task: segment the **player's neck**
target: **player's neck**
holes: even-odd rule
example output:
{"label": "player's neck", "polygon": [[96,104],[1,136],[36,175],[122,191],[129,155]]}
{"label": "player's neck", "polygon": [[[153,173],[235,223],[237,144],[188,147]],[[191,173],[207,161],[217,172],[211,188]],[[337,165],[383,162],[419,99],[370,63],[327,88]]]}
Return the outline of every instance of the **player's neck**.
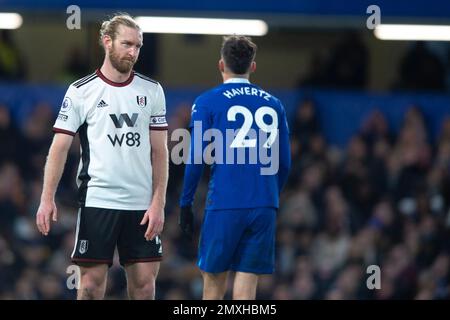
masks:
{"label": "player's neck", "polygon": [[236,78],[245,79],[249,80],[249,74],[243,74],[239,75],[231,73],[227,73],[225,72],[223,73],[222,74],[223,82],[225,82],[230,79]]}
{"label": "player's neck", "polygon": [[124,82],[128,80],[132,71],[131,69],[128,73],[121,73],[117,70],[109,63],[105,61],[100,69],[100,72],[109,80],[119,83]]}

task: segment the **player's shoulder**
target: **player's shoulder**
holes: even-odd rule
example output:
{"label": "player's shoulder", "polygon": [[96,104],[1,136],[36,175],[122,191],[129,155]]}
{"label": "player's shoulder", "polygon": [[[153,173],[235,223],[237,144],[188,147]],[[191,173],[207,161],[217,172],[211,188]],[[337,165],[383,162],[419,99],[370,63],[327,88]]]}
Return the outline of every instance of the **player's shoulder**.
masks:
{"label": "player's shoulder", "polygon": [[284,109],[284,108],[283,104],[279,98],[271,93],[269,93],[271,97],[271,98],[279,107]]}
{"label": "player's shoulder", "polygon": [[271,92],[266,90],[259,86],[255,84],[251,83],[250,85],[256,88],[261,92],[262,92],[262,95],[259,95],[264,99],[270,101],[275,105],[281,107],[279,108],[283,108],[283,105],[280,99]]}
{"label": "player's shoulder", "polygon": [[160,83],[157,81],[141,73],[134,71],[134,77],[143,85],[152,87],[156,87],[160,86]]}
{"label": "player's shoulder", "polygon": [[78,90],[82,90],[81,88],[91,85],[95,80],[99,78],[97,72],[94,72],[81,78],[71,83],[70,86],[71,87]]}

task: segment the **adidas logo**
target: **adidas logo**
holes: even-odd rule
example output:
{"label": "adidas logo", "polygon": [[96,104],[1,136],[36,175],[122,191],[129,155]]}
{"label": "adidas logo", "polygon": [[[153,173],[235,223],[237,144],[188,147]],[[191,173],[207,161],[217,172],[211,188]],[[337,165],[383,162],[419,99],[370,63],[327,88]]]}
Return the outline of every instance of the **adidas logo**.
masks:
{"label": "adidas logo", "polygon": [[97,108],[101,108],[109,106],[103,99],[98,103]]}

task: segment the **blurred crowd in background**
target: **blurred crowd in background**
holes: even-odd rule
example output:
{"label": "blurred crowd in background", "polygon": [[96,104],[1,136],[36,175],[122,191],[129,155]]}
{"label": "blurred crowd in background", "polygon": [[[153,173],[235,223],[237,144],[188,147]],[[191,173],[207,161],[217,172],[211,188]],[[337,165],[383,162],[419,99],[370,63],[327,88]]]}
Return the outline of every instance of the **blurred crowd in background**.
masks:
{"label": "blurred crowd in background", "polygon": [[[290,121],[293,166],[288,183],[283,192],[278,217],[276,248],[276,271],[274,275],[261,277],[257,299],[450,299],[450,118],[443,119],[437,140],[430,136],[426,119],[418,106],[412,106],[405,115],[399,132],[394,134],[382,113],[376,110],[365,120],[344,149],[328,145],[323,135],[315,100],[305,99],[300,101],[294,116]],[[76,292],[67,288],[68,270],[74,242],[77,210],[75,178],[79,159],[79,141],[74,140],[57,194],[58,220],[47,237],[40,236],[35,226],[35,215],[41,195],[44,163],[53,135],[51,131],[56,116],[49,105],[41,102],[23,125],[16,123],[5,105],[0,108],[0,299],[74,299]],[[179,197],[185,167],[171,163],[167,199],[165,228],[162,235],[164,257],[157,281],[156,299],[201,299],[202,281],[196,263],[197,241],[189,242],[182,238],[177,223]],[[124,271],[116,260],[109,273],[106,299],[123,299],[127,297]],[[173,129],[187,127],[190,116],[190,104],[180,104],[171,115],[169,134]],[[197,235],[200,227],[207,186],[206,171],[195,202]],[[375,264],[381,268],[381,290],[368,290],[366,281],[369,275],[366,268]]]}

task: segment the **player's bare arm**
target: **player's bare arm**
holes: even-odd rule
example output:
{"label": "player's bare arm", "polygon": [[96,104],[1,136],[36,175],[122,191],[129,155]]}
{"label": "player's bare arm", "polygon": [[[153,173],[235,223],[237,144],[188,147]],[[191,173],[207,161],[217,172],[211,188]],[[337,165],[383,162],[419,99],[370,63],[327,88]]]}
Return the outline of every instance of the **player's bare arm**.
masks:
{"label": "player's bare arm", "polygon": [[152,240],[162,232],[164,223],[164,212],[166,193],[168,178],[168,160],[167,137],[167,131],[163,130],[163,131],[152,130],[150,135],[151,153],[151,158],[153,170],[153,195],[150,207],[145,214],[141,224],[149,223],[147,229],[145,236],[147,240]]}
{"label": "player's bare arm", "polygon": [[37,212],[36,219],[36,224],[39,230],[43,235],[47,236],[50,230],[51,220],[57,221],[57,210],[55,202],[55,195],[57,187],[62,175],[67,157],[68,151],[72,143],[73,138],[71,135],[56,133],[55,135],[48,154],[44,172],[44,178],[43,189],[41,197],[40,205]]}

